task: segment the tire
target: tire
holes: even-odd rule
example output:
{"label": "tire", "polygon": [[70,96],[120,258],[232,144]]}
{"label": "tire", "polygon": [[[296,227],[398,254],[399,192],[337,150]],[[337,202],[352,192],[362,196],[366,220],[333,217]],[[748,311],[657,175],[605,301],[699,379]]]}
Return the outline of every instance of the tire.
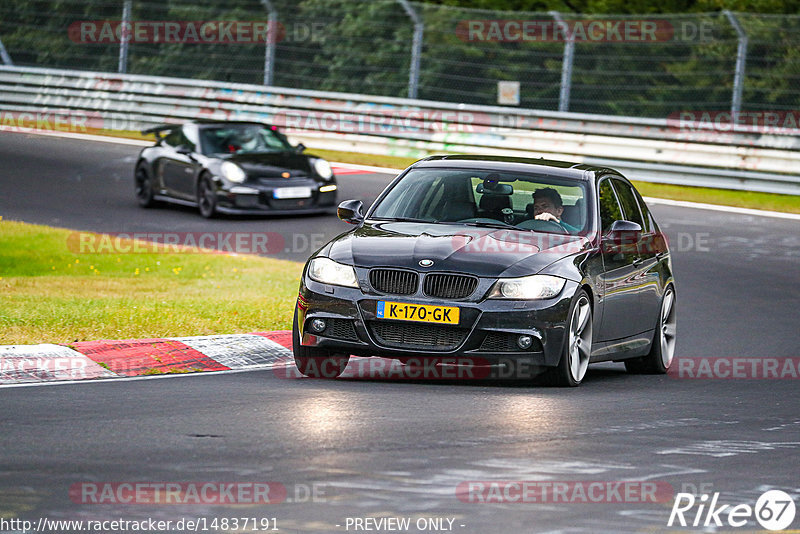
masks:
{"label": "tire", "polygon": [[643,357],[624,361],[627,372],[634,374],[666,374],[673,360],[676,340],[676,325],[675,292],[673,286],[669,285],[665,291],[661,304],[659,316],[649,353]]}
{"label": "tire", "polygon": [[137,165],[135,172],[135,192],[138,204],[143,208],[150,208],[155,206],[154,193],[153,182],[144,164]]}
{"label": "tire", "polygon": [[203,174],[198,182],[197,195],[197,202],[200,213],[204,218],[211,218],[215,217],[217,204],[216,187],[213,181],[209,175]]}
{"label": "tire", "polygon": [[335,378],[341,375],[344,371],[350,359],[350,355],[331,354],[326,351],[310,347],[305,347],[301,345],[297,319],[297,311],[293,319],[292,336],[294,361],[298,371],[304,375],[311,378]]}
{"label": "tire", "polygon": [[574,297],[567,320],[564,345],[561,357],[557,366],[546,372],[545,379],[548,384],[560,387],[578,387],[585,376],[591,353],[593,329],[593,322],[591,301],[585,290],[580,289]]}

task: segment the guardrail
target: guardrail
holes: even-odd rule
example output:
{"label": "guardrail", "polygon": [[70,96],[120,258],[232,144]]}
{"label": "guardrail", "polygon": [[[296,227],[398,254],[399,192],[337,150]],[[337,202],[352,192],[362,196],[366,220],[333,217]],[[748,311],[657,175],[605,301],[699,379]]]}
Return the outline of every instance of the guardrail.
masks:
{"label": "guardrail", "polygon": [[235,120],[256,120],[275,124],[294,139],[315,148],[418,157],[439,152],[461,152],[564,159],[617,168],[634,180],[793,194],[800,194],[800,137],[797,130],[775,129],[766,134],[740,127],[718,132],[708,123],[681,125],[666,119],[641,119],[447,103],[186,79],[7,66],[0,67],[0,112],[12,119],[0,117],[0,124],[13,125],[16,116],[24,128],[26,119],[18,114],[50,112],[68,114],[80,124],[108,133],[138,130],[154,124],[194,119]]}

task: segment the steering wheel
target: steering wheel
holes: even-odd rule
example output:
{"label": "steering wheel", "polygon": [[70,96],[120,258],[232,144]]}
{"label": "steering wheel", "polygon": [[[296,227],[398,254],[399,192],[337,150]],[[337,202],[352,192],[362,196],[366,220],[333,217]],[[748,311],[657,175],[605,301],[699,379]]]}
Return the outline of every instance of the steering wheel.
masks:
{"label": "steering wheel", "polygon": [[533,219],[529,219],[516,225],[520,228],[552,233],[558,233],[568,235],[568,231],[562,226],[554,221]]}

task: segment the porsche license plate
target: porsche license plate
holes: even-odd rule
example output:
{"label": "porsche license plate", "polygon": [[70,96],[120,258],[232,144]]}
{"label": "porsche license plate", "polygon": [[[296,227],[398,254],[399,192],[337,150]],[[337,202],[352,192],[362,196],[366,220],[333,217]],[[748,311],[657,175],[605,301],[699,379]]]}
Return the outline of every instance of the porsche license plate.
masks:
{"label": "porsche license plate", "polygon": [[453,307],[415,304],[386,301],[379,301],[377,304],[377,317],[380,319],[388,319],[412,321],[448,324],[459,324],[459,307]]}
{"label": "porsche license plate", "polygon": [[285,187],[281,188],[278,188],[273,191],[273,197],[276,199],[285,199],[308,198],[312,196],[312,192],[310,187]]}

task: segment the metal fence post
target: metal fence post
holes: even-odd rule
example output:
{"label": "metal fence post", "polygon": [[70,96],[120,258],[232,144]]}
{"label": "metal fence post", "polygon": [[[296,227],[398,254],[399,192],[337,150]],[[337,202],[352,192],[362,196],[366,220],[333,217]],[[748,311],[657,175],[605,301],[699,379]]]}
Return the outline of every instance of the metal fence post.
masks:
{"label": "metal fence post", "polygon": [[557,11],[550,11],[549,13],[561,28],[566,38],[563,54],[560,92],[559,99],[559,106],[558,111],[565,112],[569,110],[570,93],[575,42],[569,27]]}
{"label": "metal fence post", "polygon": [[416,99],[418,94],[419,77],[422,45],[423,43],[424,25],[423,21],[419,15],[409,3],[408,0],[398,0],[414,24],[410,66],[409,71],[408,98]]}
{"label": "metal fence post", "polygon": [[4,64],[9,66],[13,66],[13,62],[10,57],[2,42],[2,40],[0,40],[0,58]]}
{"label": "metal fence post", "polygon": [[131,0],[125,0],[123,4],[123,12],[122,16],[118,68],[118,73],[126,73],[128,64],[128,53],[131,30],[131,13],[132,5]]}
{"label": "metal fence post", "polygon": [[723,12],[735,30],[738,36],[737,56],[736,60],[732,99],[731,111],[734,116],[741,111],[743,87],[744,83],[746,56],[747,56],[748,38],[746,33],[733,13],[728,10],[723,10]]}
{"label": "metal fence post", "polygon": [[277,36],[277,22],[278,14],[271,1],[272,0],[261,0],[268,13],[267,43],[266,43],[264,65],[263,84],[270,87],[273,83],[273,78],[275,51]]}

